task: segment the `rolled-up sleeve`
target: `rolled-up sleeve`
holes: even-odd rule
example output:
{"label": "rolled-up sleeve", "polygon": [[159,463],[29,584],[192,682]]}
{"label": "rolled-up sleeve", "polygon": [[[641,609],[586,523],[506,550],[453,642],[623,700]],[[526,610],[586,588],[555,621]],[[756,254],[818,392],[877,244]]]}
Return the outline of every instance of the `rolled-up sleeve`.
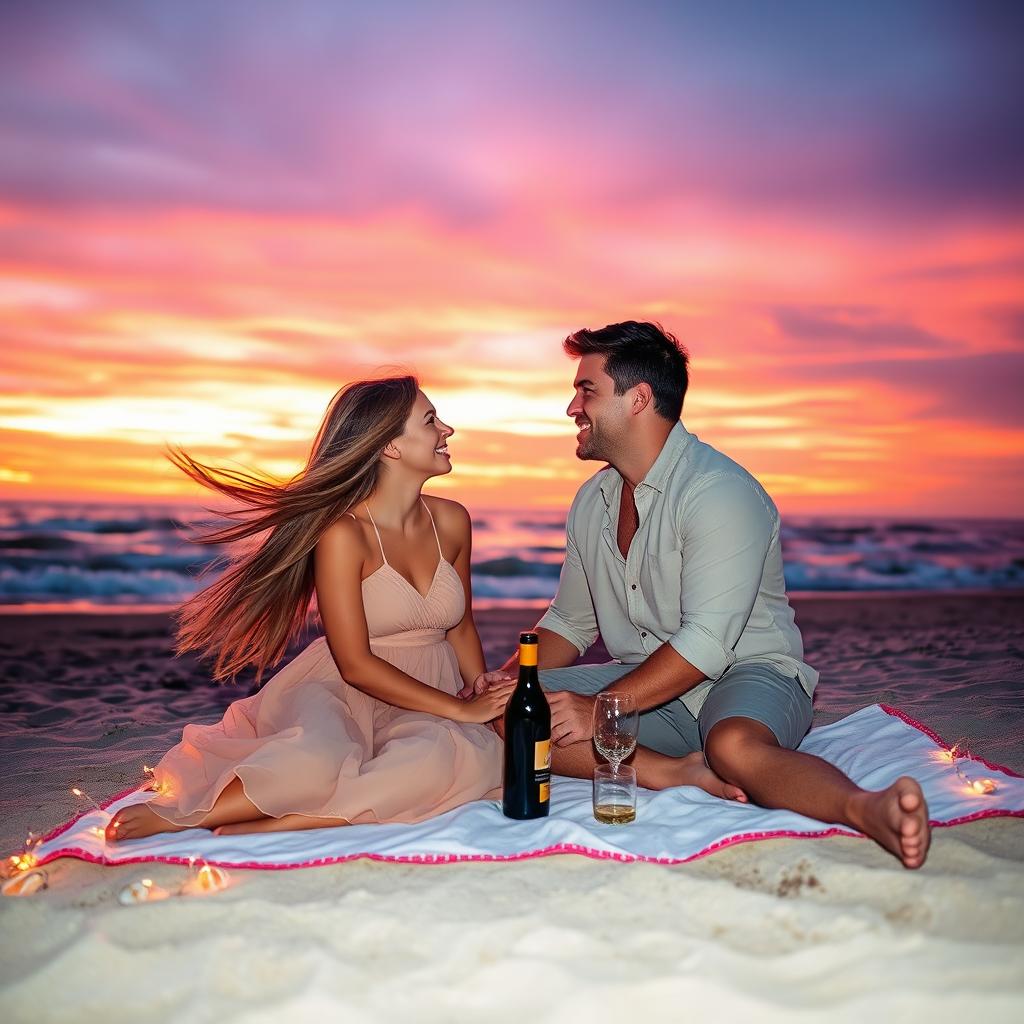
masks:
{"label": "rolled-up sleeve", "polygon": [[716,681],[736,661],[735,649],[755,603],[768,550],[779,524],[776,512],[747,481],[728,475],[713,477],[699,492],[692,495],[684,508],[681,592],[681,622],[679,630],[667,640],[674,650],[708,678]]}
{"label": "rolled-up sleeve", "polygon": [[574,537],[571,517],[567,529],[565,560],[562,567],[557,593],[547,611],[538,623],[538,627],[551,630],[575,645],[582,655],[594,643],[598,635],[597,621],[592,596],[578,548]]}

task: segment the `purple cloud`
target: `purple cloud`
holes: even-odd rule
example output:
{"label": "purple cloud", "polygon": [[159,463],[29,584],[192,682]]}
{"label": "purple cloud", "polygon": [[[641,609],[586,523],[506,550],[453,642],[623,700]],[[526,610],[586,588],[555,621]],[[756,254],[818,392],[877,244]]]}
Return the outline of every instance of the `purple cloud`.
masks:
{"label": "purple cloud", "polygon": [[786,336],[800,341],[826,345],[836,342],[850,343],[868,351],[883,349],[908,348],[931,352],[943,352],[958,347],[957,342],[939,336],[909,323],[889,319],[880,311],[861,306],[841,307],[780,307],[774,310],[773,317],[778,327]]}
{"label": "purple cloud", "polygon": [[0,92],[0,195],[25,202],[135,207],[178,205],[350,215],[414,205],[459,224],[473,224],[538,204],[614,204],[692,198],[814,215],[917,219],[958,211],[997,217],[1021,209],[1024,192],[1024,67],[1019,50],[1024,11],[1019,5],[988,3],[643,5],[588,2],[554,8],[464,3],[341,5],[329,1],[267,5],[235,2],[154,4],[95,1],[6,5],[0,21],[5,76]]}

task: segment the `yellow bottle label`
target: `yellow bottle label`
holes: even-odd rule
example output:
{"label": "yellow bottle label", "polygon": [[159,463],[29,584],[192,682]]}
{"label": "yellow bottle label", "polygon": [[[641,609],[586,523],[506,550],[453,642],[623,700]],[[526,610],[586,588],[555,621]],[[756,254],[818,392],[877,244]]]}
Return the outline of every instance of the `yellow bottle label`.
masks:
{"label": "yellow bottle label", "polygon": [[519,653],[519,664],[523,666],[536,666],[538,663],[538,658],[539,644],[527,644],[520,644]]}
{"label": "yellow bottle label", "polygon": [[540,783],[539,790],[539,801],[544,802],[549,800],[550,786],[548,782]]}
{"label": "yellow bottle label", "polygon": [[543,770],[550,769],[551,763],[550,739],[542,741],[535,742],[535,756],[534,769],[538,771]]}

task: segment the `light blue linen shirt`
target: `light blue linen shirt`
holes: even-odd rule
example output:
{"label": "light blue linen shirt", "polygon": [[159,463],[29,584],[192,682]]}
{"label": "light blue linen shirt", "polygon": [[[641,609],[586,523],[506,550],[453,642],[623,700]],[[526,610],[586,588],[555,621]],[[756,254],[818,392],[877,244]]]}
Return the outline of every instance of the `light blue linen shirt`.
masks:
{"label": "light blue linen shirt", "polygon": [[707,678],[680,698],[695,717],[714,683],[735,663],[767,662],[798,681],[810,696],[819,674],[803,661],[803,644],[785,591],[778,511],[768,494],[746,470],[676,423],[650,471],[633,491],[640,525],[624,559],[615,540],[623,477],[612,467],[603,468],[580,488],[568,514],[566,553],[556,597],[538,625],[565,637],[583,653],[600,635],[614,660],[638,665],[666,642]]}

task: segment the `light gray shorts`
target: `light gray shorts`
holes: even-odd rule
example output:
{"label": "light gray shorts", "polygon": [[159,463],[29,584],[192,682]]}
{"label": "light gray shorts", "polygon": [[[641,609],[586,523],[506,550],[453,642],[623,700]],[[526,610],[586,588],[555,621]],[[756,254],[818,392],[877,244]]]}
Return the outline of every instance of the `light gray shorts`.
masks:
{"label": "light gray shorts", "polygon": [[[812,702],[795,677],[788,676],[768,663],[741,663],[733,666],[713,685],[697,717],[693,716],[679,698],[640,714],[638,744],[671,756],[679,756],[703,749],[704,742],[714,725],[726,718],[741,717],[752,719],[769,727],[783,748],[795,749],[808,731],[812,720]],[[585,665],[540,671],[542,688],[549,690],[563,690],[590,695],[599,693],[637,666],[609,663],[601,665]]]}

